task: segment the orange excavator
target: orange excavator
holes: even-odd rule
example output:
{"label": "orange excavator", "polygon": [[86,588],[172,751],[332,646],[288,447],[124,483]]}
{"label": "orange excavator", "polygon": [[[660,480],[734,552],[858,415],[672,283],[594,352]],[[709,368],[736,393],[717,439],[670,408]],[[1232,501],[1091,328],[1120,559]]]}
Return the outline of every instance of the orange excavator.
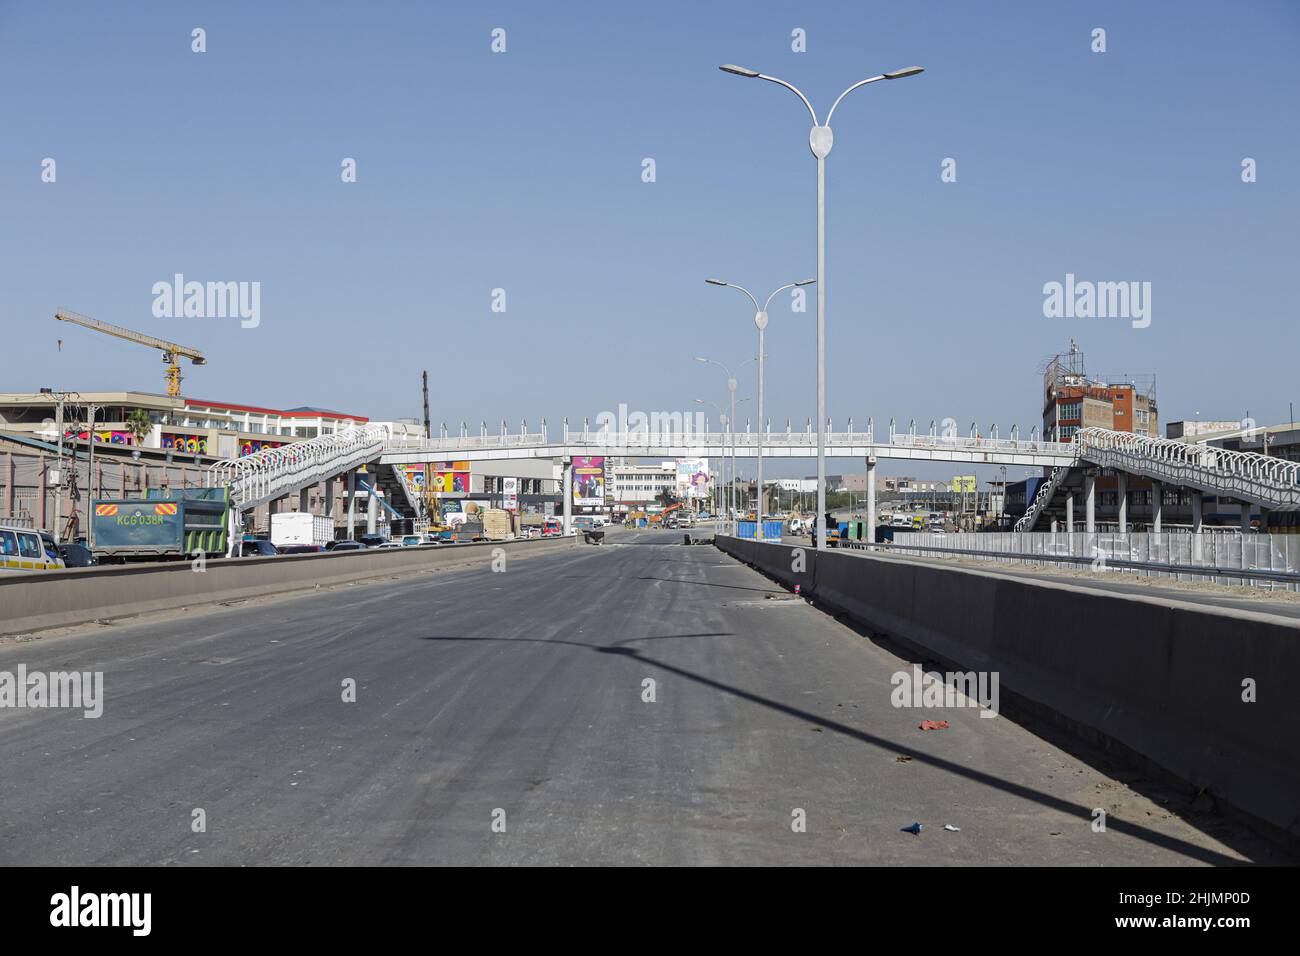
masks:
{"label": "orange excavator", "polygon": [[648,516],[648,520],[650,524],[661,523],[667,515],[683,506],[684,502],[677,502],[664,508],[661,512]]}

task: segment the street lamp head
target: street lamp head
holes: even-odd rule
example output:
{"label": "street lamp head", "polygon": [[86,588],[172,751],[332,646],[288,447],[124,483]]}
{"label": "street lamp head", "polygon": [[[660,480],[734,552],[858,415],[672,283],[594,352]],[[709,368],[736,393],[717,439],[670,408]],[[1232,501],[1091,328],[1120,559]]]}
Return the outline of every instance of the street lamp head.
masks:
{"label": "street lamp head", "polygon": [[919,66],[911,66],[900,70],[889,72],[883,74],[884,78],[890,80],[912,76],[924,72],[924,68]]}
{"label": "street lamp head", "polygon": [[723,281],[712,278],[706,278],[706,283],[712,285],[725,287],[729,284]]}
{"label": "street lamp head", "polygon": [[809,278],[811,279],[800,280],[793,284],[797,287],[802,287],[817,283],[815,278]]}
{"label": "street lamp head", "polygon": [[754,78],[761,76],[758,72],[739,66],[732,64],[724,64],[719,67],[721,71],[745,77]]}
{"label": "street lamp head", "polygon": [[697,356],[693,359],[698,362],[707,364],[710,360],[704,357]]}

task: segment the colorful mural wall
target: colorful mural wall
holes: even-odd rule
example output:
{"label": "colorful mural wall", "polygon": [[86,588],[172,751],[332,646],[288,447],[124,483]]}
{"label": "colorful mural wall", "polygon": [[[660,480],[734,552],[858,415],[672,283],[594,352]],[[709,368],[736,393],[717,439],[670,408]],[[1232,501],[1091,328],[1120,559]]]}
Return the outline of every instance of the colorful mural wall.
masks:
{"label": "colorful mural wall", "polygon": [[[94,436],[95,442],[103,444],[134,445],[135,440],[132,432],[109,430],[111,431],[95,431]],[[85,441],[89,435],[85,430],[78,432],[69,431],[65,437]]]}
{"label": "colorful mural wall", "polygon": [[161,437],[161,446],[165,449],[171,449],[190,454],[207,454],[207,440],[205,436],[190,435],[164,432]]}
{"label": "colorful mural wall", "polygon": [[434,462],[434,478],[433,491],[438,494],[449,493],[470,493],[470,467],[468,461]]}

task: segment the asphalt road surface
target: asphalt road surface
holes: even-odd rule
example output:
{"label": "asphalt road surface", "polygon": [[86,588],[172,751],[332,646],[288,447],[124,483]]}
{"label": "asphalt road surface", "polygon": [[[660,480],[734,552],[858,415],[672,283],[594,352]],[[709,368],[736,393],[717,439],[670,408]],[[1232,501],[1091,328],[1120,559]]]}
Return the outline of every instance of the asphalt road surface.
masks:
{"label": "asphalt road surface", "polygon": [[[1263,841],[1069,742],[974,709],[915,710],[890,706],[890,676],[910,662],[785,592],[710,546],[682,547],[680,532],[618,532],[603,546],[516,559],[498,574],[486,566],[351,586],[0,645],[0,669],[103,671],[105,710],[97,720],[70,710],[0,710],[0,864],[23,864],[1211,864],[1279,859]],[[951,721],[947,730],[918,730],[925,717]],[[1093,808],[1107,810],[1106,832],[1093,831]],[[356,681],[356,702],[343,701],[346,680]],[[924,824],[918,836],[900,830],[914,821]]]}

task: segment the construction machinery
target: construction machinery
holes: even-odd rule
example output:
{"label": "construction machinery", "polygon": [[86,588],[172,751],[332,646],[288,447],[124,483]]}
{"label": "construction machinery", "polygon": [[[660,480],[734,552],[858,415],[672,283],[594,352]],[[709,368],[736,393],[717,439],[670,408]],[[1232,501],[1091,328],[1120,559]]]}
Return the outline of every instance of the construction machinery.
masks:
{"label": "construction machinery", "polygon": [[181,357],[188,358],[194,366],[208,363],[206,358],[196,349],[116,326],[77,313],[60,311],[54,316],[58,320],[72,323],[161,351],[164,364],[168,365],[165,376],[168,397],[179,397],[182,378],[179,361]]}

